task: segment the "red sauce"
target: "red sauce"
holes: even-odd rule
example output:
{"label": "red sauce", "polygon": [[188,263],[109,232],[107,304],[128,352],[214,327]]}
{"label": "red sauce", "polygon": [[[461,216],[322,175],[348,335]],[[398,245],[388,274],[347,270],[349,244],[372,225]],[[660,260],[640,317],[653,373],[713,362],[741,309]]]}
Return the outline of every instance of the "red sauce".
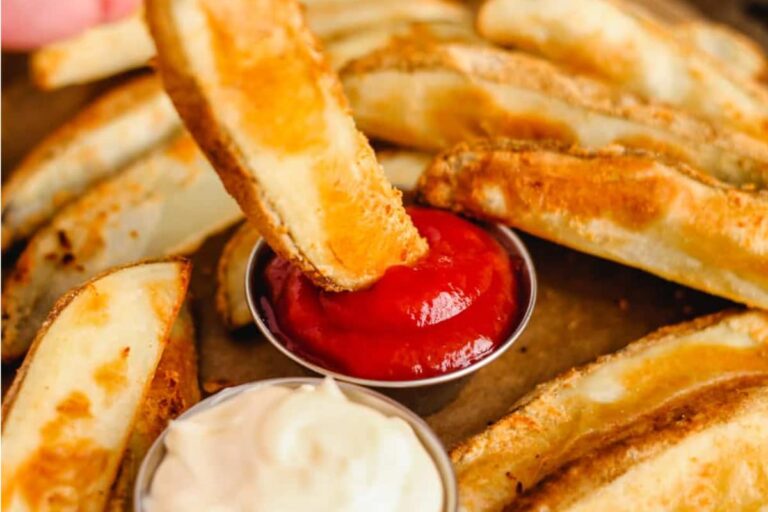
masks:
{"label": "red sauce", "polygon": [[429,243],[429,253],[414,266],[393,266],[371,287],[362,291],[334,293],[322,291],[285,260],[276,256],[266,266],[267,291],[261,306],[266,308],[269,327],[280,336],[288,349],[325,368],[352,376],[384,380],[413,380],[453,372],[490,355],[510,333],[518,316],[518,275],[508,254],[495,239],[481,228],[451,213],[432,209],[411,207],[408,211],[416,227]]}

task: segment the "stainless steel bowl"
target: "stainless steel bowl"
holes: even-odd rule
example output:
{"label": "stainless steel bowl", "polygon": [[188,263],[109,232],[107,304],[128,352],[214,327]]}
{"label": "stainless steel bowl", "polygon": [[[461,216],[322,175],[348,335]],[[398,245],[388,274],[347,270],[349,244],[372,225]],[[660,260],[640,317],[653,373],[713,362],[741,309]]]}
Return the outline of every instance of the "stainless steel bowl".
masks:
{"label": "stainless steel bowl", "polygon": [[[410,410],[389,398],[369,389],[344,383],[338,383],[341,390],[351,401],[374,409],[389,417],[397,417],[407,422],[412,428],[432,459],[440,475],[443,486],[443,494],[444,512],[456,512],[458,508],[458,491],[451,461],[440,440],[423,420]],[[295,377],[258,381],[226,389],[203,400],[178,417],[179,421],[215,406],[245,391],[267,386],[279,386],[294,388],[307,384],[318,386],[322,382],[322,378],[305,378]],[[149,493],[153,477],[165,454],[165,443],[167,428],[155,441],[147,453],[139,469],[134,490],[134,512],[144,512],[143,501]]]}
{"label": "stainless steel bowl", "polygon": [[270,343],[286,356],[313,373],[333,377],[337,380],[374,388],[400,399],[396,394],[385,390],[432,386],[458,380],[491,363],[511,347],[525,329],[533,312],[536,299],[537,283],[534,265],[522,240],[510,229],[500,224],[478,223],[506,249],[515,264],[520,265],[520,314],[515,327],[507,338],[493,353],[469,366],[447,374],[420,379],[408,380],[381,380],[362,378],[341,373],[320,366],[289,350],[271,330],[265,318],[266,314],[260,304],[259,297],[263,295],[263,281],[258,281],[263,275],[264,268],[275,254],[261,238],[254,247],[246,271],[246,291],[248,304],[257,326]]}

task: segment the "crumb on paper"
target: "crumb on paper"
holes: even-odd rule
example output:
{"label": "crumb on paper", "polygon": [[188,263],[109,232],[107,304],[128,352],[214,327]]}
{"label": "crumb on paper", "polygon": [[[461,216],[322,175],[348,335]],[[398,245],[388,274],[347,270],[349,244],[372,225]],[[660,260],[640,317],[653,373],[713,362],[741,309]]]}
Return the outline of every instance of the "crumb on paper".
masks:
{"label": "crumb on paper", "polygon": [[218,392],[225,388],[232,387],[236,385],[236,383],[230,380],[226,379],[213,379],[204,381],[202,385],[203,391],[207,394],[213,394]]}

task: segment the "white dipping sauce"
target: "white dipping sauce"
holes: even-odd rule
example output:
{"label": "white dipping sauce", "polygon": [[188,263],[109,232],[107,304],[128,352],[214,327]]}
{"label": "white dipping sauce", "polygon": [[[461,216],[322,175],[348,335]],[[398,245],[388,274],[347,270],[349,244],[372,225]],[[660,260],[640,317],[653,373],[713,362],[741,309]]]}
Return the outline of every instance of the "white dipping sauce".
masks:
{"label": "white dipping sauce", "polygon": [[166,453],[156,472],[144,505],[147,512],[183,511],[288,511],[439,512],[442,508],[442,482],[432,459],[410,426],[400,418],[388,417],[374,409],[350,401],[330,378],[319,386],[304,386],[294,389],[278,386],[266,386],[243,392],[209,409],[172,423],[165,439]]}

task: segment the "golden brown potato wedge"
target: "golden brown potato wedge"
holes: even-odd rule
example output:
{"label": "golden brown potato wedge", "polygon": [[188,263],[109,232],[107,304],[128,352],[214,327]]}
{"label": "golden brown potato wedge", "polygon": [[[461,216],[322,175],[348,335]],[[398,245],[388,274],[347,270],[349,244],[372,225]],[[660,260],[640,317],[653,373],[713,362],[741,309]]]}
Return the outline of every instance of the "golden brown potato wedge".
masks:
{"label": "golden brown potato wedge", "polygon": [[148,76],[136,79],[104,95],[69,122],[51,134],[28,155],[17,169],[12,171],[2,193],[2,248],[6,249],[12,242],[31,235],[37,228],[47,222],[60,207],[76,198],[96,182],[115,173],[123,166],[142,155],[177,131],[182,124],[156,77]]}
{"label": "golden brown potato wedge", "polygon": [[[254,323],[246,300],[245,275],[249,257],[259,237],[258,231],[246,222],[237,231],[227,243],[218,262],[217,279],[216,307],[225,325],[232,330]],[[415,191],[418,179],[433,157],[426,153],[396,149],[378,150],[376,156],[382,167],[388,180],[399,189],[409,193]]]}
{"label": "golden brown potato wedge", "polygon": [[155,52],[153,43],[146,29],[141,11],[137,11],[133,15],[112,23],[96,26],[70,38],[43,47],[32,54],[30,65],[33,82],[42,89],[53,89],[69,85],[87,82],[111,76],[128,70],[146,66]]}
{"label": "golden brown potato wedge", "polygon": [[388,180],[396,187],[400,190],[406,193],[410,193],[415,192],[419,179],[434,157],[434,155],[429,153],[417,151],[406,150],[398,148],[383,149],[376,152],[376,156],[381,165]]}
{"label": "golden brown potato wedge", "polygon": [[737,185],[748,184],[764,187],[768,182],[768,142],[753,138],[737,131],[706,123],[681,111],[645,102],[592,80],[575,76],[541,59],[520,53],[456,43],[425,45],[395,45],[349,64],[341,73],[358,124],[367,135],[407,146],[437,151],[457,142],[485,136],[503,136],[526,139],[556,139],[595,149],[613,143],[666,153],[723,180]]}
{"label": "golden brown potato wedge", "polygon": [[505,510],[516,511],[544,510],[575,511],[609,510],[616,511],[653,510],[758,510],[768,497],[768,479],[765,472],[765,462],[768,458],[768,379],[762,378],[704,391],[698,396],[690,397],[690,402],[653,415],[644,425],[634,425],[631,436],[570,463],[534,490],[525,494]]}
{"label": "golden brown potato wedge", "polygon": [[636,0],[614,0],[620,3],[620,8],[629,10],[637,17],[650,19],[651,25],[663,24],[667,31],[667,35],[672,34],[684,44],[693,47],[718,61],[719,65],[727,67],[727,73],[734,72],[749,80],[760,82],[766,77],[765,72],[768,68],[765,54],[759,44],[729,25],[714,22],[702,15],[693,4],[679,2]]}
{"label": "golden brown potato wedge", "polygon": [[189,279],[190,265],[181,259],[140,264],[111,271],[68,293],[55,306],[39,332],[3,403],[2,436],[2,507],[4,511],[45,510],[101,511],[105,504],[136,416],[146,396],[175,318],[184,299]]}
{"label": "golden brown potato wedge", "polygon": [[649,17],[651,24],[663,24],[667,30],[685,44],[691,46],[717,60],[720,65],[748,79],[759,82],[766,78],[765,72],[768,71],[768,62],[761,46],[744,34],[728,25],[717,23],[706,18],[689,3],[682,4],[675,2],[653,2],[649,3],[644,0],[617,0],[622,2],[622,7],[632,10],[637,17]]}
{"label": "golden brown potato wedge", "polygon": [[462,24],[470,24],[473,16],[468,7],[452,0],[388,0],[383,2],[379,0],[363,0],[334,2],[310,1],[306,2],[307,22],[312,32],[318,37],[324,40],[330,40],[354,32],[362,33],[383,25],[398,22],[450,22]]}
{"label": "golden brown potato wedge", "polygon": [[768,138],[768,91],[743,75],[731,73],[729,68],[676,36],[675,30],[646,16],[641,16],[618,0],[490,0],[484,3],[478,14],[478,29],[483,36],[496,43],[530,51],[574,69],[592,74],[645,98],[656,100],[690,111],[718,122],[725,122],[749,131],[763,138]]}
{"label": "golden brown potato wedge", "polygon": [[714,315],[660,330],[592,364],[568,372],[541,386],[518,402],[509,415],[452,450],[462,508],[468,512],[514,510],[586,511],[591,510],[749,510],[768,500],[768,473],[765,466],[768,454],[768,313],[755,310]]}
{"label": "golden brown potato wedge", "polygon": [[689,44],[694,46],[718,60],[720,64],[740,74],[746,78],[757,81],[768,81],[768,58],[759,44],[737,31],[728,26],[706,21],[689,21],[671,26],[675,34]]}
{"label": "golden brown potato wedge", "polygon": [[61,295],[96,274],[113,266],[161,256],[187,253],[194,250],[207,236],[236,222],[242,216],[237,205],[226,192],[205,158],[188,135],[182,135],[145,159],[138,162],[111,179],[98,185],[54,217],[51,223],[32,237],[5,283],[2,298],[2,358],[6,361],[22,356],[51,306]]}
{"label": "golden brown potato wedge", "polygon": [[115,481],[112,486],[105,510],[109,512],[133,512],[133,495],[135,480],[144,457],[154,441],[162,432],[170,421],[200,400],[195,332],[192,316],[186,306],[181,308],[173,326],[158,366],[132,428]]}
{"label": "golden brown potato wedge", "polygon": [[483,218],[496,220],[581,251],[632,266],[685,285],[756,307],[768,308],[768,192],[743,191],[716,181],[686,166],[646,152],[618,147],[589,151],[560,144],[500,139],[460,145],[437,158],[424,174],[419,185],[420,195],[430,204]]}
{"label": "golden brown potato wedge", "polygon": [[483,43],[470,23],[446,22],[408,22],[391,23],[372,27],[365,30],[358,30],[333,39],[324,43],[324,51],[327,56],[332,67],[337,70],[342,68],[348,63],[356,59],[401,40],[432,41],[449,41],[472,42],[479,44]]}
{"label": "golden brown potato wedge", "polygon": [[[107,77],[147,65],[156,53],[154,43],[145,24],[143,12],[138,11],[125,19],[86,30],[80,34],[44,47],[33,53],[30,64],[33,82],[42,89],[52,89]],[[468,8],[450,0],[390,0],[383,2],[378,0],[330,1],[307,0],[302,2],[305,6],[309,25],[314,34],[324,40],[355,35],[355,41],[349,41],[343,48],[346,54],[362,46],[364,42],[370,45],[383,25],[393,25],[411,22],[430,24],[459,24],[471,27],[472,16]],[[337,58],[331,57],[332,62],[338,62]]]}
{"label": "golden brown potato wedge", "polygon": [[356,289],[372,283],[391,265],[414,262],[428,248],[404,210],[399,192],[387,182],[367,140],[356,128],[336,76],[328,69],[313,37],[304,24],[299,4],[294,1],[260,0],[152,0],[146,6],[149,24],[158,49],[158,60],[164,84],[188,128],[213,163],[228,191],[235,197],[249,220],[276,251],[297,265],[320,286],[334,290]]}
{"label": "golden brown potato wedge", "polygon": [[246,221],[228,241],[223,250],[217,266],[217,277],[216,306],[221,319],[228,328],[233,330],[254,323],[246,298],[245,277],[250,255],[256,243],[260,237],[258,230]]}
{"label": "golden brown potato wedge", "polygon": [[704,19],[701,11],[693,3],[662,0],[661,1],[651,0],[621,0],[625,7],[633,10],[638,15],[650,16],[658,22],[669,24],[681,23],[690,20],[695,20]]}

